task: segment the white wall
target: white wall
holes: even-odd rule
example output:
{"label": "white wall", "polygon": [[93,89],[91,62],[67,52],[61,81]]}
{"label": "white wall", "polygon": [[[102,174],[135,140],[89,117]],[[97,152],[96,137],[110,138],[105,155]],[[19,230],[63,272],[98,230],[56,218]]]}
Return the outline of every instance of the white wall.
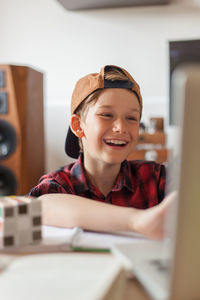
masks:
{"label": "white wall", "polygon": [[150,116],[161,115],[168,119],[168,41],[186,39],[200,39],[200,9],[199,0],[175,0],[166,6],[157,6],[91,10],[73,12],[67,11],[55,0],[0,0],[0,63],[29,65],[45,73],[45,123],[46,145],[46,171],[52,170],[70,161],[64,152],[64,140],[68,125],[70,98],[75,82],[82,76],[88,73],[97,72],[104,64],[116,64],[128,69],[139,83],[144,100],[144,109],[143,120],[147,121]]}

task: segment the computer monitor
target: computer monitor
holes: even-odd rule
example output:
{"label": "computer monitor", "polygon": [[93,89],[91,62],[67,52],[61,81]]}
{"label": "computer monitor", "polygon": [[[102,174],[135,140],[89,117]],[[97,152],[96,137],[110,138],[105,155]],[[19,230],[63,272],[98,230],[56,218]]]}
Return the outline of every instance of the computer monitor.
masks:
{"label": "computer monitor", "polygon": [[181,300],[186,299],[200,299],[200,286],[199,282],[200,274],[200,219],[199,215],[200,207],[200,122],[200,63],[198,64],[190,64],[177,68],[172,76],[173,106],[177,123],[180,123],[180,164],[178,168],[178,178],[177,182],[178,198],[177,212],[175,220],[174,241],[173,265],[171,277],[171,285],[170,300],[173,299]]}
{"label": "computer monitor", "polygon": [[174,142],[179,144],[177,152],[175,173],[172,168],[168,173],[172,172],[172,180],[176,182],[174,187],[177,191],[177,196],[166,216],[166,239],[160,242],[156,241],[148,241],[142,244],[135,244],[115,245],[115,252],[124,257],[130,263],[132,271],[154,300],[181,300],[200,299],[200,286],[199,282],[200,276],[200,197],[200,64],[189,64],[177,68],[172,75],[173,109],[175,123],[179,130],[177,130],[178,136]]}
{"label": "computer monitor", "polygon": [[170,125],[174,125],[175,121],[173,118],[173,113],[172,92],[172,75],[174,70],[179,66],[186,63],[200,63],[200,42],[199,38],[194,40],[190,40],[172,41],[169,42],[169,121]]}

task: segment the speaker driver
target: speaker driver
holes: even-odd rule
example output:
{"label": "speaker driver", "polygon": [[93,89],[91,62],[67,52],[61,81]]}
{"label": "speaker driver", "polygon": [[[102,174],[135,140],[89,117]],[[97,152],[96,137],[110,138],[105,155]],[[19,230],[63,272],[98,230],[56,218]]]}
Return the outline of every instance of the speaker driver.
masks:
{"label": "speaker driver", "polygon": [[11,124],[6,121],[2,120],[0,120],[0,160],[7,158],[7,157],[13,153],[16,148],[17,140],[17,138],[15,130]]}
{"label": "speaker driver", "polygon": [[11,170],[4,166],[0,166],[0,195],[11,195],[16,194],[17,188],[17,182],[15,176],[11,171]]}

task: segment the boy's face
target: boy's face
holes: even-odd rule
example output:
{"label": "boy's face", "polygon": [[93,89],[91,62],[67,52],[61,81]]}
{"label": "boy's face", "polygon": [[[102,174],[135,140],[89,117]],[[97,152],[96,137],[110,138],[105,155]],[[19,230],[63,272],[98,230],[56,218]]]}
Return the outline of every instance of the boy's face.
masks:
{"label": "boy's face", "polygon": [[140,116],[140,108],[137,97],[133,92],[125,89],[113,88],[109,89],[105,89],[99,96],[97,101],[89,107],[86,117],[80,119],[80,125],[84,134],[82,138],[84,154],[84,160],[88,160],[101,161],[108,164],[117,164],[122,162],[129,154],[133,149],[138,137]]}

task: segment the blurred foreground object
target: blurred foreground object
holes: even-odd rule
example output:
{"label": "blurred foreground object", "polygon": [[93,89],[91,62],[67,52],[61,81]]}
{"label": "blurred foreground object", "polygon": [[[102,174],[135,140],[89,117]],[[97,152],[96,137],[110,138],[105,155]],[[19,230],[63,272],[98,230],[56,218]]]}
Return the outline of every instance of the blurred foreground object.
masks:
{"label": "blurred foreground object", "polygon": [[36,198],[32,197],[18,196],[12,196],[8,197],[0,197],[0,248],[15,247],[23,246],[28,245],[41,240],[42,236],[42,231],[41,224],[42,226],[41,205],[41,201]]}

